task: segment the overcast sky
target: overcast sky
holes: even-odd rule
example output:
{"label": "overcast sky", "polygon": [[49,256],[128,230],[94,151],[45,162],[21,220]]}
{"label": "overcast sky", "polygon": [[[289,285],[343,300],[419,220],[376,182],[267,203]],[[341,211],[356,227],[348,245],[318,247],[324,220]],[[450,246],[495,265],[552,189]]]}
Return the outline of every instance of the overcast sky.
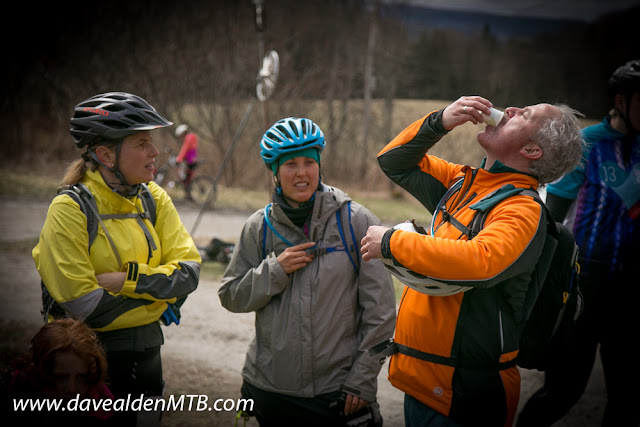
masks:
{"label": "overcast sky", "polygon": [[587,21],[591,21],[605,13],[614,11],[625,10],[635,5],[640,5],[640,0],[382,0],[397,3],[403,2],[417,4],[440,9],[452,9],[474,11],[485,11],[499,14],[544,17],[549,18],[566,18]]}

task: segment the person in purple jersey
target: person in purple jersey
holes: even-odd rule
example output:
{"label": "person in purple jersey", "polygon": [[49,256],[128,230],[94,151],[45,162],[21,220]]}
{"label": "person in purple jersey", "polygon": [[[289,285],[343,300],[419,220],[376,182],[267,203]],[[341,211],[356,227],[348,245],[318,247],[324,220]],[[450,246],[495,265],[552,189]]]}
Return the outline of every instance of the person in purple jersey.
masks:
{"label": "person in purple jersey", "polygon": [[567,346],[567,351],[559,355],[545,373],[545,384],[530,399],[521,412],[517,426],[548,426],[563,417],[580,398],[589,380],[599,344],[608,399],[602,422],[603,426],[637,426],[640,422],[640,415],[635,407],[640,398],[640,390],[636,385],[640,379],[640,371],[627,360],[635,355],[632,350],[638,323],[635,305],[638,299],[638,278],[640,253],[640,60],[633,60],[618,68],[609,79],[609,90],[613,108],[600,123],[583,129],[583,136],[587,144],[583,162],[577,169],[548,186],[546,203],[555,219],[564,221],[572,226],[579,249],[579,261],[581,268],[579,284],[583,296],[584,310],[577,322],[575,332]]}

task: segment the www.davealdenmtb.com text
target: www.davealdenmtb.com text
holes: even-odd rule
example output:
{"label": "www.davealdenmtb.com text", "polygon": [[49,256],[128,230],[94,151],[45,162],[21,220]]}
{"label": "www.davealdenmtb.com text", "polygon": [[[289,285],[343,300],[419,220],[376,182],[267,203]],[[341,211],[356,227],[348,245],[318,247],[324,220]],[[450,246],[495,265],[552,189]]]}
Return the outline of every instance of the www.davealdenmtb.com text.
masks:
{"label": "www.davealdenmtb.com text", "polygon": [[168,399],[160,398],[149,398],[142,395],[135,397],[130,395],[126,398],[97,400],[89,398],[80,398],[79,393],[75,398],[67,399],[13,399],[13,408],[15,412],[51,412],[66,411],[70,412],[125,411],[196,411],[237,412],[241,411],[248,412],[253,411],[253,399],[225,399],[219,398],[214,400],[206,395],[170,395]]}

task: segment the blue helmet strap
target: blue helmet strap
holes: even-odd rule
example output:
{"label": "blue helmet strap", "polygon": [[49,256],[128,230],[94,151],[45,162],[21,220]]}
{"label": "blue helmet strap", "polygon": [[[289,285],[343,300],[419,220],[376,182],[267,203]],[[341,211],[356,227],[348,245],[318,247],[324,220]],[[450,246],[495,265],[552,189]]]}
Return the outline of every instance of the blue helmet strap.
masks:
{"label": "blue helmet strap", "polygon": [[276,194],[281,195],[282,195],[282,189],[279,178],[277,174],[274,174],[273,178],[275,187],[275,190]]}

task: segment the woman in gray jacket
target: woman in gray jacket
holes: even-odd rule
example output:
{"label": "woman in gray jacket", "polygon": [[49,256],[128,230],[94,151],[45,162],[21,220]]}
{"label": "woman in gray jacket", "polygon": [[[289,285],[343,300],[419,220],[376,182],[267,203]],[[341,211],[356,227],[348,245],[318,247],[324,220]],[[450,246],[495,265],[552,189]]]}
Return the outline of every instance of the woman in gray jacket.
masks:
{"label": "woman in gray jacket", "polygon": [[325,145],[324,134],[310,119],[286,118],[275,123],[264,135],[261,144],[261,157],[274,175],[275,188],[271,204],[251,215],[244,227],[230,263],[222,280],[219,296],[223,306],[231,312],[256,312],[256,334],[248,350],[243,371],[242,397],[254,399],[254,414],[261,425],[343,425],[356,414],[381,423],[376,401],[377,377],[381,368],[379,358],[369,356],[367,349],[393,336],[395,317],[395,298],[391,279],[381,263],[360,263],[359,243],[369,226],[379,224],[378,218],[339,189],[323,184],[320,178],[320,155]]}

